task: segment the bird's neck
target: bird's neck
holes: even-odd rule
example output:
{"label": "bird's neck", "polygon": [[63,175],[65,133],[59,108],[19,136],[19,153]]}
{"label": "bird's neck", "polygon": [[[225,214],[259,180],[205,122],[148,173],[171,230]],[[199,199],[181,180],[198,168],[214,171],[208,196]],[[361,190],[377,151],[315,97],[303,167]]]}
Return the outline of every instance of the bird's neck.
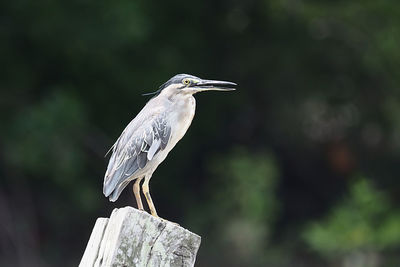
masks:
{"label": "bird's neck", "polygon": [[194,99],[193,95],[188,94],[186,95],[175,97],[172,101],[174,108],[174,110],[178,110],[182,112],[184,114],[191,114],[192,112],[194,113],[195,108],[196,104],[195,97]]}
{"label": "bird's neck", "polygon": [[196,103],[195,99],[192,94],[185,92],[178,92],[170,90],[163,90],[158,97],[157,97],[159,101],[163,101],[160,105],[165,107],[165,112],[169,113],[168,115],[172,117],[176,117],[177,121],[183,118],[192,119],[194,115]]}

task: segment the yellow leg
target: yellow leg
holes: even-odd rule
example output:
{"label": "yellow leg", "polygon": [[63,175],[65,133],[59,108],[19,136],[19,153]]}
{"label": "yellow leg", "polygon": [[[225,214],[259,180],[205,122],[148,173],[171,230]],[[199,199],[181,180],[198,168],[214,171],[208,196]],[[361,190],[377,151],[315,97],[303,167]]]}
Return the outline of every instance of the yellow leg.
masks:
{"label": "yellow leg", "polygon": [[142,179],[143,178],[137,178],[133,186],[133,193],[134,193],[137,204],[139,210],[144,210],[140,194],[140,183]]}
{"label": "yellow leg", "polygon": [[156,210],[150,195],[149,189],[149,185],[148,184],[150,179],[151,178],[146,176],[145,179],[145,180],[142,186],[142,189],[148,204],[151,214],[152,215],[156,217],[158,217]]}

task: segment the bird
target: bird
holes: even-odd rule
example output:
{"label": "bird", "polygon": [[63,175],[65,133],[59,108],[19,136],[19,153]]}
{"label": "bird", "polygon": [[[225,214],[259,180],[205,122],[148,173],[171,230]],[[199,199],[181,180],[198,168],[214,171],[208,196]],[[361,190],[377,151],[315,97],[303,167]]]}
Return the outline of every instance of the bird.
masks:
{"label": "bird", "polygon": [[150,194],[149,181],[159,164],[164,161],[168,154],[185,134],[191,124],[195,114],[196,104],[194,94],[206,91],[234,91],[237,84],[232,82],[202,79],[188,74],[177,74],[160,86],[158,90],[153,93],[155,96],[151,98],[137,115],[126,127],[108,152],[112,151],[104,178],[103,193],[111,202],[115,202],[119,197],[121,193],[131,181],[135,180],[133,187],[133,192],[139,210],[144,210],[140,194],[140,184],[143,179],[142,190],[148,205],[151,215],[158,217],[158,215]]}

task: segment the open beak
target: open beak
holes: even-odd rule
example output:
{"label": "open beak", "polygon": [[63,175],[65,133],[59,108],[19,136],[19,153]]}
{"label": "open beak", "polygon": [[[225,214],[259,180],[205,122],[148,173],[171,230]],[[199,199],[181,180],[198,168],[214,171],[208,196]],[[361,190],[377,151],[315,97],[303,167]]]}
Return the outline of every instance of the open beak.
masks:
{"label": "open beak", "polygon": [[232,82],[223,81],[209,80],[201,80],[201,81],[192,85],[191,87],[195,89],[199,92],[204,91],[212,91],[210,90],[219,91],[230,91],[237,90],[233,87],[236,87],[237,84]]}

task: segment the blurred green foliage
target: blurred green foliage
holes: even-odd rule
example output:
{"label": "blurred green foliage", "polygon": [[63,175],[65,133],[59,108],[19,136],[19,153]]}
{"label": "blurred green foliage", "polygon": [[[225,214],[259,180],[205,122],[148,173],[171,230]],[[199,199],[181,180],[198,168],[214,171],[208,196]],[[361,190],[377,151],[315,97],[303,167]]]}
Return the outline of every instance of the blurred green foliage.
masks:
{"label": "blurred green foliage", "polygon": [[363,178],[360,178],[351,185],[349,194],[334,207],[332,209],[325,219],[310,224],[305,232],[305,239],[313,249],[331,258],[343,257],[359,252],[379,252],[391,249],[399,245],[400,239],[400,213],[395,211],[384,193],[376,189],[370,181]]}
{"label": "blurred green foliage", "polygon": [[[210,190],[207,195],[208,201],[203,205],[194,209],[188,216],[194,228],[201,232],[207,231],[207,228],[212,227],[209,237],[205,237],[212,245],[207,253],[207,257],[203,259],[206,264],[227,264],[231,266],[259,266],[266,261],[265,257],[260,257],[268,246],[274,223],[277,217],[278,207],[276,192],[278,173],[275,160],[270,154],[250,152],[241,147],[233,149],[225,155],[212,156],[208,163],[209,176],[213,178],[206,187]],[[232,253],[239,257],[230,259]]]}
{"label": "blurred green foliage", "polygon": [[11,141],[6,144],[6,156],[10,157],[10,161],[17,166],[23,166],[28,171],[40,177],[46,176],[52,179],[61,180],[65,183],[73,182],[74,178],[77,179],[82,170],[82,160],[83,153],[79,151],[78,140],[73,140],[72,136],[78,136],[87,122],[84,117],[84,113],[81,103],[75,98],[67,94],[66,91],[55,91],[48,96],[36,105],[22,112],[16,117],[13,125],[11,125],[8,139]]}
{"label": "blurred green foliage", "polygon": [[231,94],[204,93],[197,96],[197,113],[191,128],[155,173],[150,184],[154,200],[160,215],[200,234],[203,239],[197,262],[198,266],[361,266],[398,266],[400,262],[399,210],[400,106],[399,74],[400,68],[400,4],[396,1],[306,1],[284,0],[260,1],[120,1],[36,1],[14,0],[0,3],[0,54],[3,66],[0,77],[0,266],[72,266],[78,263],[96,218],[109,215],[113,208],[134,204],[134,199],[128,187],[115,204],[102,196],[102,183],[107,160],[104,155],[126,125],[148,100],[142,93],[155,91],[158,86],[177,73],[189,73],[204,78],[228,80],[238,83],[238,90]]}

